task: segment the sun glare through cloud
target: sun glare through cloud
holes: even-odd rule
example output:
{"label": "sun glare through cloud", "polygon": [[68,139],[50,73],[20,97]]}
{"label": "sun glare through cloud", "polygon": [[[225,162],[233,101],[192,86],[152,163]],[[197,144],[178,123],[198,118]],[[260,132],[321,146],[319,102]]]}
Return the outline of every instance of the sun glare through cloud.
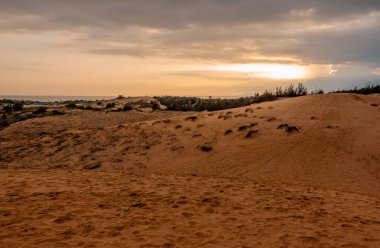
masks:
{"label": "sun glare through cloud", "polygon": [[213,70],[220,71],[225,71],[240,72],[246,74],[251,77],[267,78],[278,79],[300,79],[304,78],[307,74],[307,69],[304,67],[296,65],[267,64],[239,64],[235,65],[224,65],[216,66]]}

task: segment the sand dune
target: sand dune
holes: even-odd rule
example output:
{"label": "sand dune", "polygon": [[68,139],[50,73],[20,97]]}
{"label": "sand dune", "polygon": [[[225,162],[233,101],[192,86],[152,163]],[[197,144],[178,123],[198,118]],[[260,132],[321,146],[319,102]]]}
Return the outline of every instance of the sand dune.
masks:
{"label": "sand dune", "polygon": [[43,118],[17,123],[0,132],[1,187],[0,192],[0,247],[55,247],[59,246],[108,247],[380,247],[380,104],[380,95],[327,94],[301,97],[257,104],[246,107],[215,112],[189,113],[185,116],[163,111],[151,115],[144,113],[97,113]]}

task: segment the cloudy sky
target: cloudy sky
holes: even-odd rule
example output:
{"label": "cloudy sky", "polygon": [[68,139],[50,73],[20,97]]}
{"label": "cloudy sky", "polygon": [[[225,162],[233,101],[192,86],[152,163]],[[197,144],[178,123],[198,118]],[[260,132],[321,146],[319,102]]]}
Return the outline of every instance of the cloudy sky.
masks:
{"label": "cloudy sky", "polygon": [[285,84],[303,82],[309,89],[322,88],[327,90],[350,87],[370,82],[380,83],[380,1],[372,0],[186,0],[0,0],[0,95],[160,95],[165,94],[206,96],[211,95],[227,96],[246,95]]}

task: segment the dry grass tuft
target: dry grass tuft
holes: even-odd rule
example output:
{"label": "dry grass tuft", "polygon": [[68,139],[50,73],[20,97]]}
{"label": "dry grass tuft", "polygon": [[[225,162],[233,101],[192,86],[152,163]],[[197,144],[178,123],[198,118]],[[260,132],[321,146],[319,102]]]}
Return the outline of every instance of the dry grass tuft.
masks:
{"label": "dry grass tuft", "polygon": [[89,164],[84,166],[83,169],[90,170],[92,170],[100,168],[102,164],[100,163],[102,162],[97,162],[94,164]]}
{"label": "dry grass tuft", "polygon": [[293,126],[289,126],[286,130],[287,133],[292,133],[299,132],[299,129],[297,127]]}
{"label": "dry grass tuft", "polygon": [[206,145],[201,145],[197,147],[199,148],[199,149],[204,152],[209,152],[213,150],[214,149],[210,146]]}
{"label": "dry grass tuft", "polygon": [[254,134],[258,133],[258,130],[251,130],[246,134],[245,138],[249,138],[253,136]]}
{"label": "dry grass tuft", "polygon": [[230,129],[229,129],[225,131],[224,135],[229,135],[233,133],[234,132]]}
{"label": "dry grass tuft", "polygon": [[190,117],[186,117],[185,120],[188,121],[195,121],[199,118],[196,116],[188,116]]}

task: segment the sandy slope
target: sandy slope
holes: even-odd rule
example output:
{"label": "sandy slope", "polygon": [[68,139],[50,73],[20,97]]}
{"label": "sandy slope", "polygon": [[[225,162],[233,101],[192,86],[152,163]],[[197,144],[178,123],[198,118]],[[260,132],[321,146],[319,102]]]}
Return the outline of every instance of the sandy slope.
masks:
{"label": "sandy slope", "polygon": [[0,199],[0,248],[17,247],[379,247],[380,211],[378,198],[343,192],[271,185],[254,181],[247,183],[238,180],[189,177],[146,175],[136,175],[119,172],[93,172],[53,170],[35,172],[10,170],[0,174],[0,185],[3,193]]}
{"label": "sandy slope", "polygon": [[[0,207],[0,247],[19,247],[23,245],[30,247],[83,246],[110,247],[339,247],[380,247],[380,121],[379,95],[365,96],[349,94],[308,96],[265,103],[242,108],[210,113],[204,112],[193,118],[179,117],[167,119],[166,111],[156,115],[153,120],[103,114],[114,121],[107,122],[99,116],[75,117],[52,117],[18,123],[0,132],[0,165],[4,168],[1,172]],[[296,127],[298,131],[291,132],[277,127],[282,124]],[[100,167],[88,172],[82,168]],[[212,150],[202,152],[201,146]]]}

